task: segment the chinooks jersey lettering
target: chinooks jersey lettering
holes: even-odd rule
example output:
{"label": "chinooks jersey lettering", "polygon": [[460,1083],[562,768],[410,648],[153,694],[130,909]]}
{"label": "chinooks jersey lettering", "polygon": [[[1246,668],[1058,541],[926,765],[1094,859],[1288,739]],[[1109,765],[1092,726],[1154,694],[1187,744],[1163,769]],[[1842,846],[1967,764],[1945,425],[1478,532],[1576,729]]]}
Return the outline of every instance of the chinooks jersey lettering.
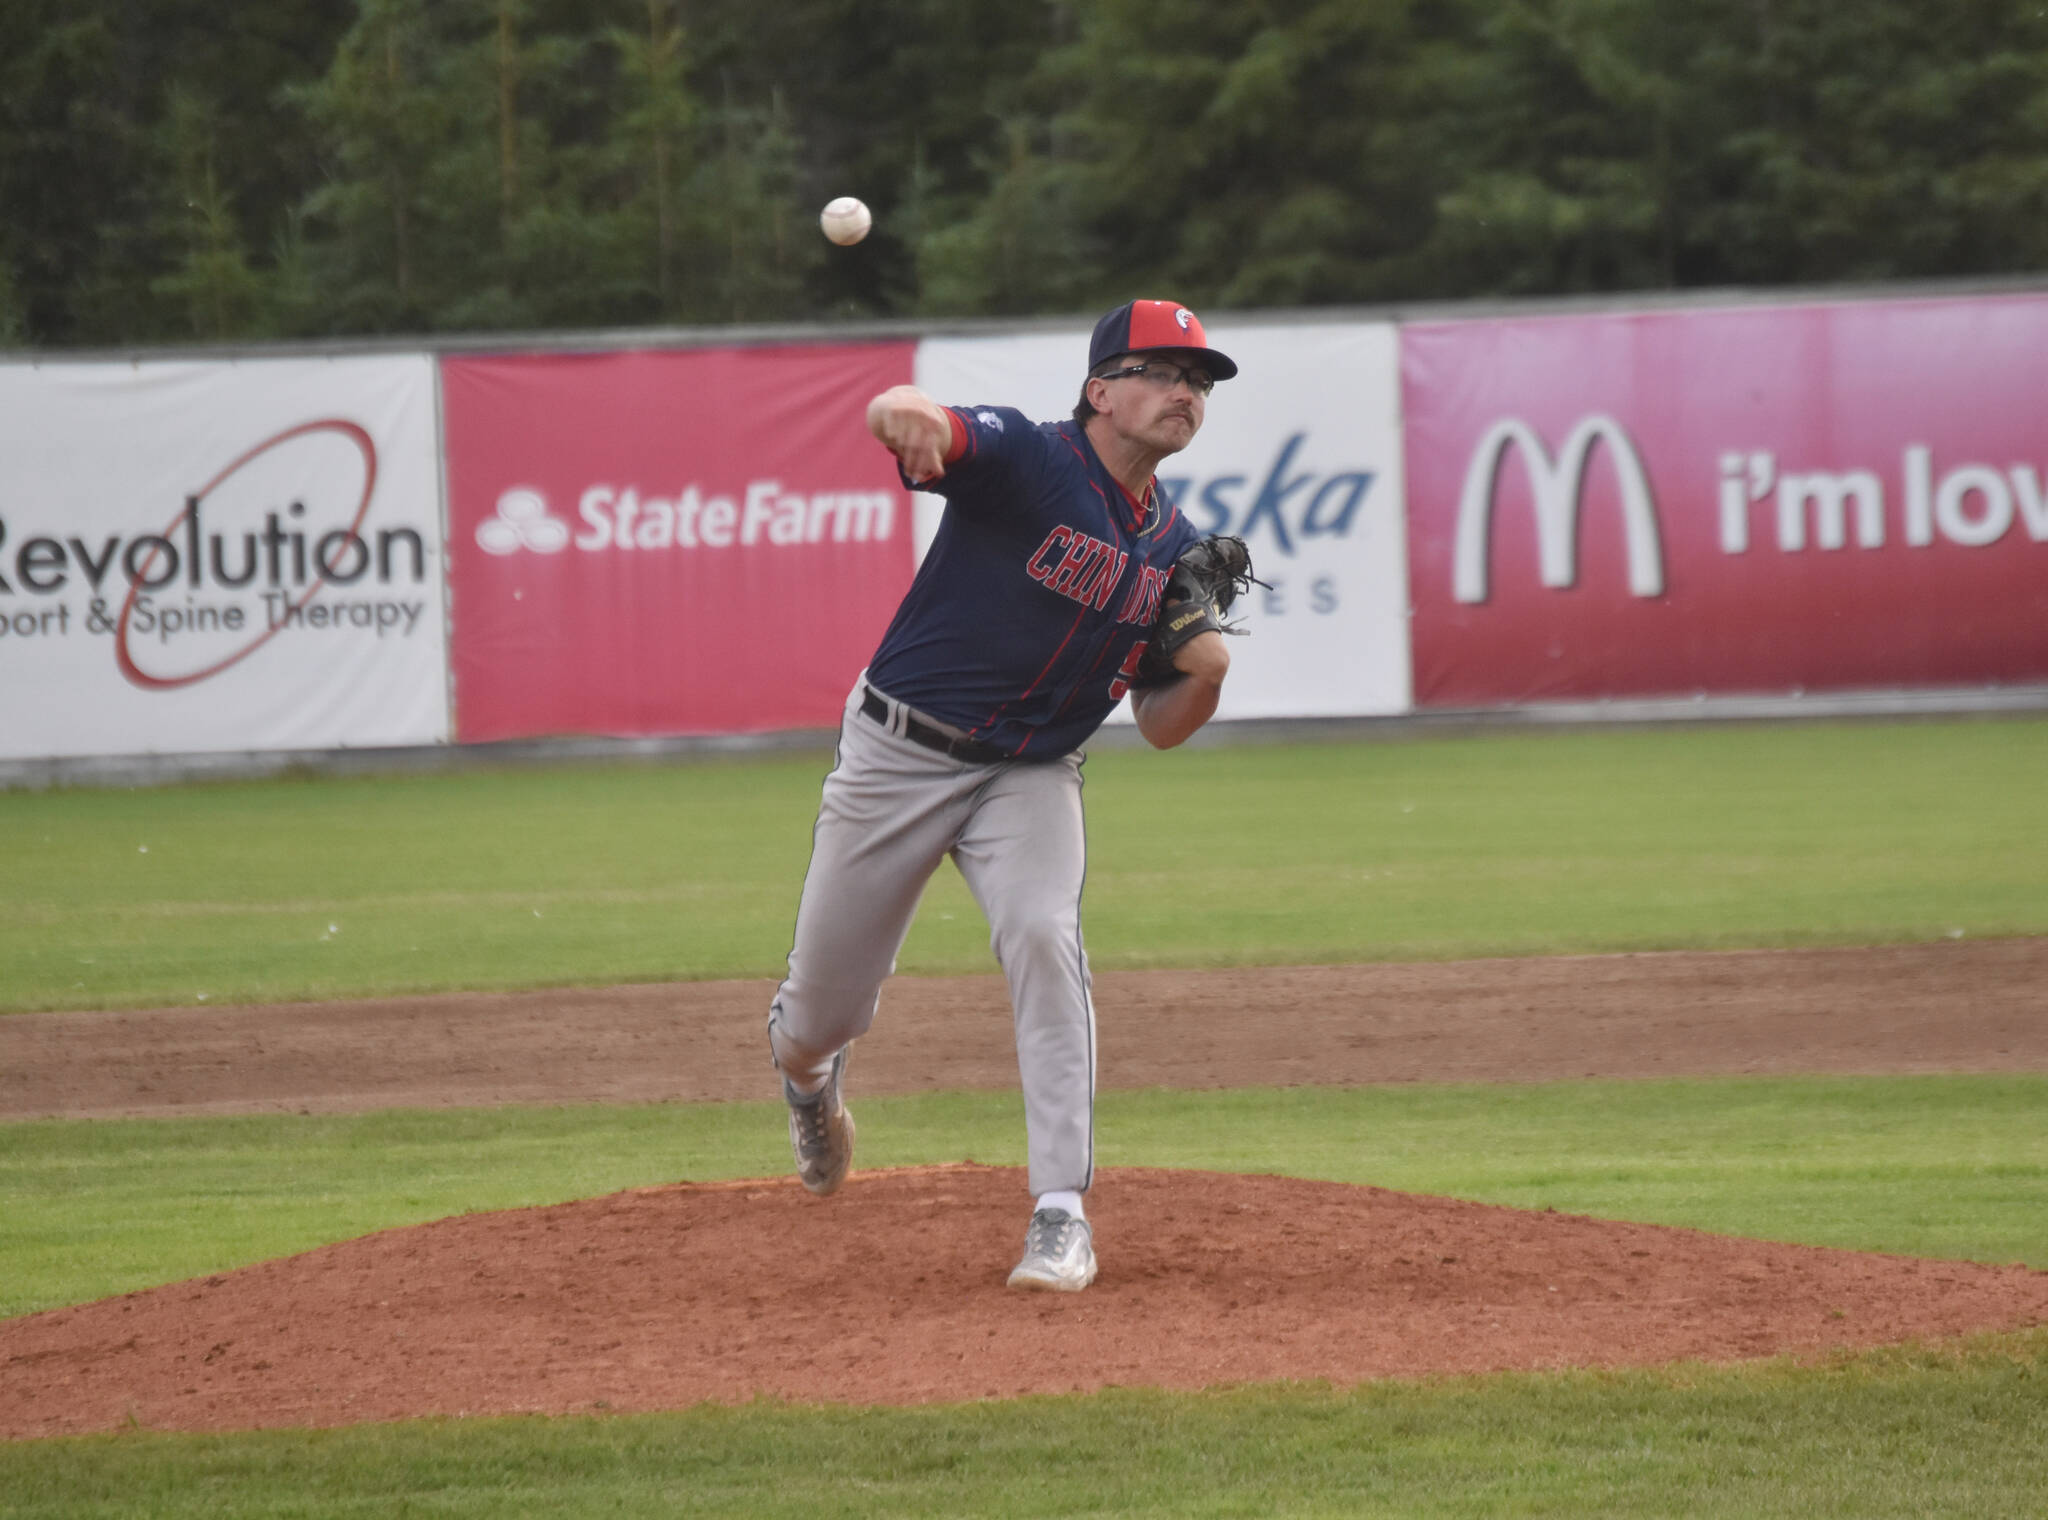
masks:
{"label": "chinooks jersey lettering", "polygon": [[1084,743],[1134,683],[1132,673],[1158,613],[1160,597],[1176,558],[1201,535],[1154,490],[1140,503],[1107,471],[1078,422],[1035,423],[1011,407],[947,408],[964,435],[961,451],[937,480],[912,485],[944,496],[948,504],[924,562],[869,665],[869,682],[895,699],[1020,758],[1054,758]]}

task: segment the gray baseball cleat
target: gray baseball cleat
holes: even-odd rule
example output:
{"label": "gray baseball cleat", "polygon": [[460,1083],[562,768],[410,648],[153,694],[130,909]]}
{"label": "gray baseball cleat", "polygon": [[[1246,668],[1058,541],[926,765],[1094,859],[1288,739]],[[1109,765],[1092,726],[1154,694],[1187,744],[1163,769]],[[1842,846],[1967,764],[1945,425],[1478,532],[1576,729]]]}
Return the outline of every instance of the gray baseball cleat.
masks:
{"label": "gray baseball cleat", "polygon": [[848,1174],[855,1141],[855,1128],[852,1116],[841,1100],[840,1089],[847,1054],[843,1049],[834,1059],[830,1075],[818,1093],[807,1096],[796,1093],[784,1078],[784,1096],[789,1109],[789,1132],[798,1175],[804,1186],[814,1195],[825,1196],[835,1192]]}
{"label": "gray baseball cleat", "polygon": [[1097,1262],[1092,1247],[1092,1229],[1088,1222],[1056,1207],[1034,1212],[1027,1230],[1024,1256],[1008,1277],[1008,1287],[1027,1289],[1076,1292],[1086,1288],[1096,1278]]}

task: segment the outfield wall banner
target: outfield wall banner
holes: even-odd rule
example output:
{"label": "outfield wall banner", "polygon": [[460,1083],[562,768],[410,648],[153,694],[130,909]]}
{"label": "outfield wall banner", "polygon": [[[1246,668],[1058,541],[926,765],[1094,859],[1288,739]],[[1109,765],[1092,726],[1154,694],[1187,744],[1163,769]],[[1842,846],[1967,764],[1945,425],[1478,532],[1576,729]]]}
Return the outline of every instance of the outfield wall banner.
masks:
{"label": "outfield wall banner", "polygon": [[836,726],[847,690],[873,650],[914,572],[910,507],[891,458],[865,429],[865,405],[876,392],[911,379],[913,345],[908,342],[445,359],[441,368],[451,525],[452,659],[457,736],[465,742],[558,734],[682,735]]}
{"label": "outfield wall banner", "polygon": [[445,609],[432,362],[424,356],[0,365],[0,702],[0,758],[44,758],[410,745],[447,741]]}
{"label": "outfield wall banner", "polygon": [[2048,297],[2009,296],[1416,324],[1402,331],[1417,703],[1425,707],[1700,694],[1776,694],[2048,681],[2048,383]]}
{"label": "outfield wall banner", "polygon": [[[1409,656],[1396,332],[1388,323],[1230,324],[1204,322],[1210,341],[1240,364],[1239,377],[1216,385],[1194,444],[1159,467],[1160,488],[1200,531],[1244,536],[1262,582],[1234,610],[1249,636],[1231,641],[1232,667],[1217,717],[1231,719],[1394,714],[1409,708]],[[927,340],[917,354],[917,384],[943,403],[1011,405],[1042,421],[1070,417],[1085,375],[1088,329],[1070,333]],[[927,542],[944,504],[919,492],[920,545]],[[1114,719],[1129,722],[1127,704]]]}

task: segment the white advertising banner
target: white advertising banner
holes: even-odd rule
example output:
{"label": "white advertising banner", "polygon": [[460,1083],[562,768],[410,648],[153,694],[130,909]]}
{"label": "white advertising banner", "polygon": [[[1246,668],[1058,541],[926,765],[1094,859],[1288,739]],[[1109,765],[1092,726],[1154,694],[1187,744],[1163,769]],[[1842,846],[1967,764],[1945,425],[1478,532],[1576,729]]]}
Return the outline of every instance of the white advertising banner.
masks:
{"label": "white advertising banner", "polygon": [[[1219,719],[1388,715],[1411,709],[1397,334],[1391,323],[1233,325],[1204,319],[1210,342],[1240,364],[1240,375],[1215,387],[1197,440],[1159,468],[1160,486],[1200,531],[1242,536],[1262,582],[1233,611],[1250,636],[1231,641],[1232,667]],[[1045,422],[1070,416],[1085,372],[1088,331],[925,341],[917,352],[916,384],[943,404],[1010,404]],[[919,548],[929,541],[942,503],[918,492]]]}
{"label": "white advertising banner", "polygon": [[434,368],[426,356],[185,362],[0,365],[0,703],[0,758],[25,758],[376,746],[444,742],[448,737],[444,587]]}

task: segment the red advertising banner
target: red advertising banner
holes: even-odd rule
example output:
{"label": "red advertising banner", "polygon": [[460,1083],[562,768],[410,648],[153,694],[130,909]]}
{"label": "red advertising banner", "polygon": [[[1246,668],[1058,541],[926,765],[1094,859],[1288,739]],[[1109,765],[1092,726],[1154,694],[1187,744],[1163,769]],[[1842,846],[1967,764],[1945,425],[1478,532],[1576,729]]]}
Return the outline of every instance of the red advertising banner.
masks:
{"label": "red advertising banner", "polygon": [[2048,381],[2048,296],[2015,296],[1422,324],[1403,328],[1402,359],[1416,705],[1444,707],[1601,697],[1789,693],[2048,681]]}
{"label": "red advertising banner", "polygon": [[878,640],[914,572],[911,508],[890,457],[866,432],[865,405],[876,392],[911,379],[914,344],[896,343],[445,359],[441,368],[450,514],[451,647],[456,737],[466,742],[556,734],[649,735],[751,732],[837,724],[846,691]]}

